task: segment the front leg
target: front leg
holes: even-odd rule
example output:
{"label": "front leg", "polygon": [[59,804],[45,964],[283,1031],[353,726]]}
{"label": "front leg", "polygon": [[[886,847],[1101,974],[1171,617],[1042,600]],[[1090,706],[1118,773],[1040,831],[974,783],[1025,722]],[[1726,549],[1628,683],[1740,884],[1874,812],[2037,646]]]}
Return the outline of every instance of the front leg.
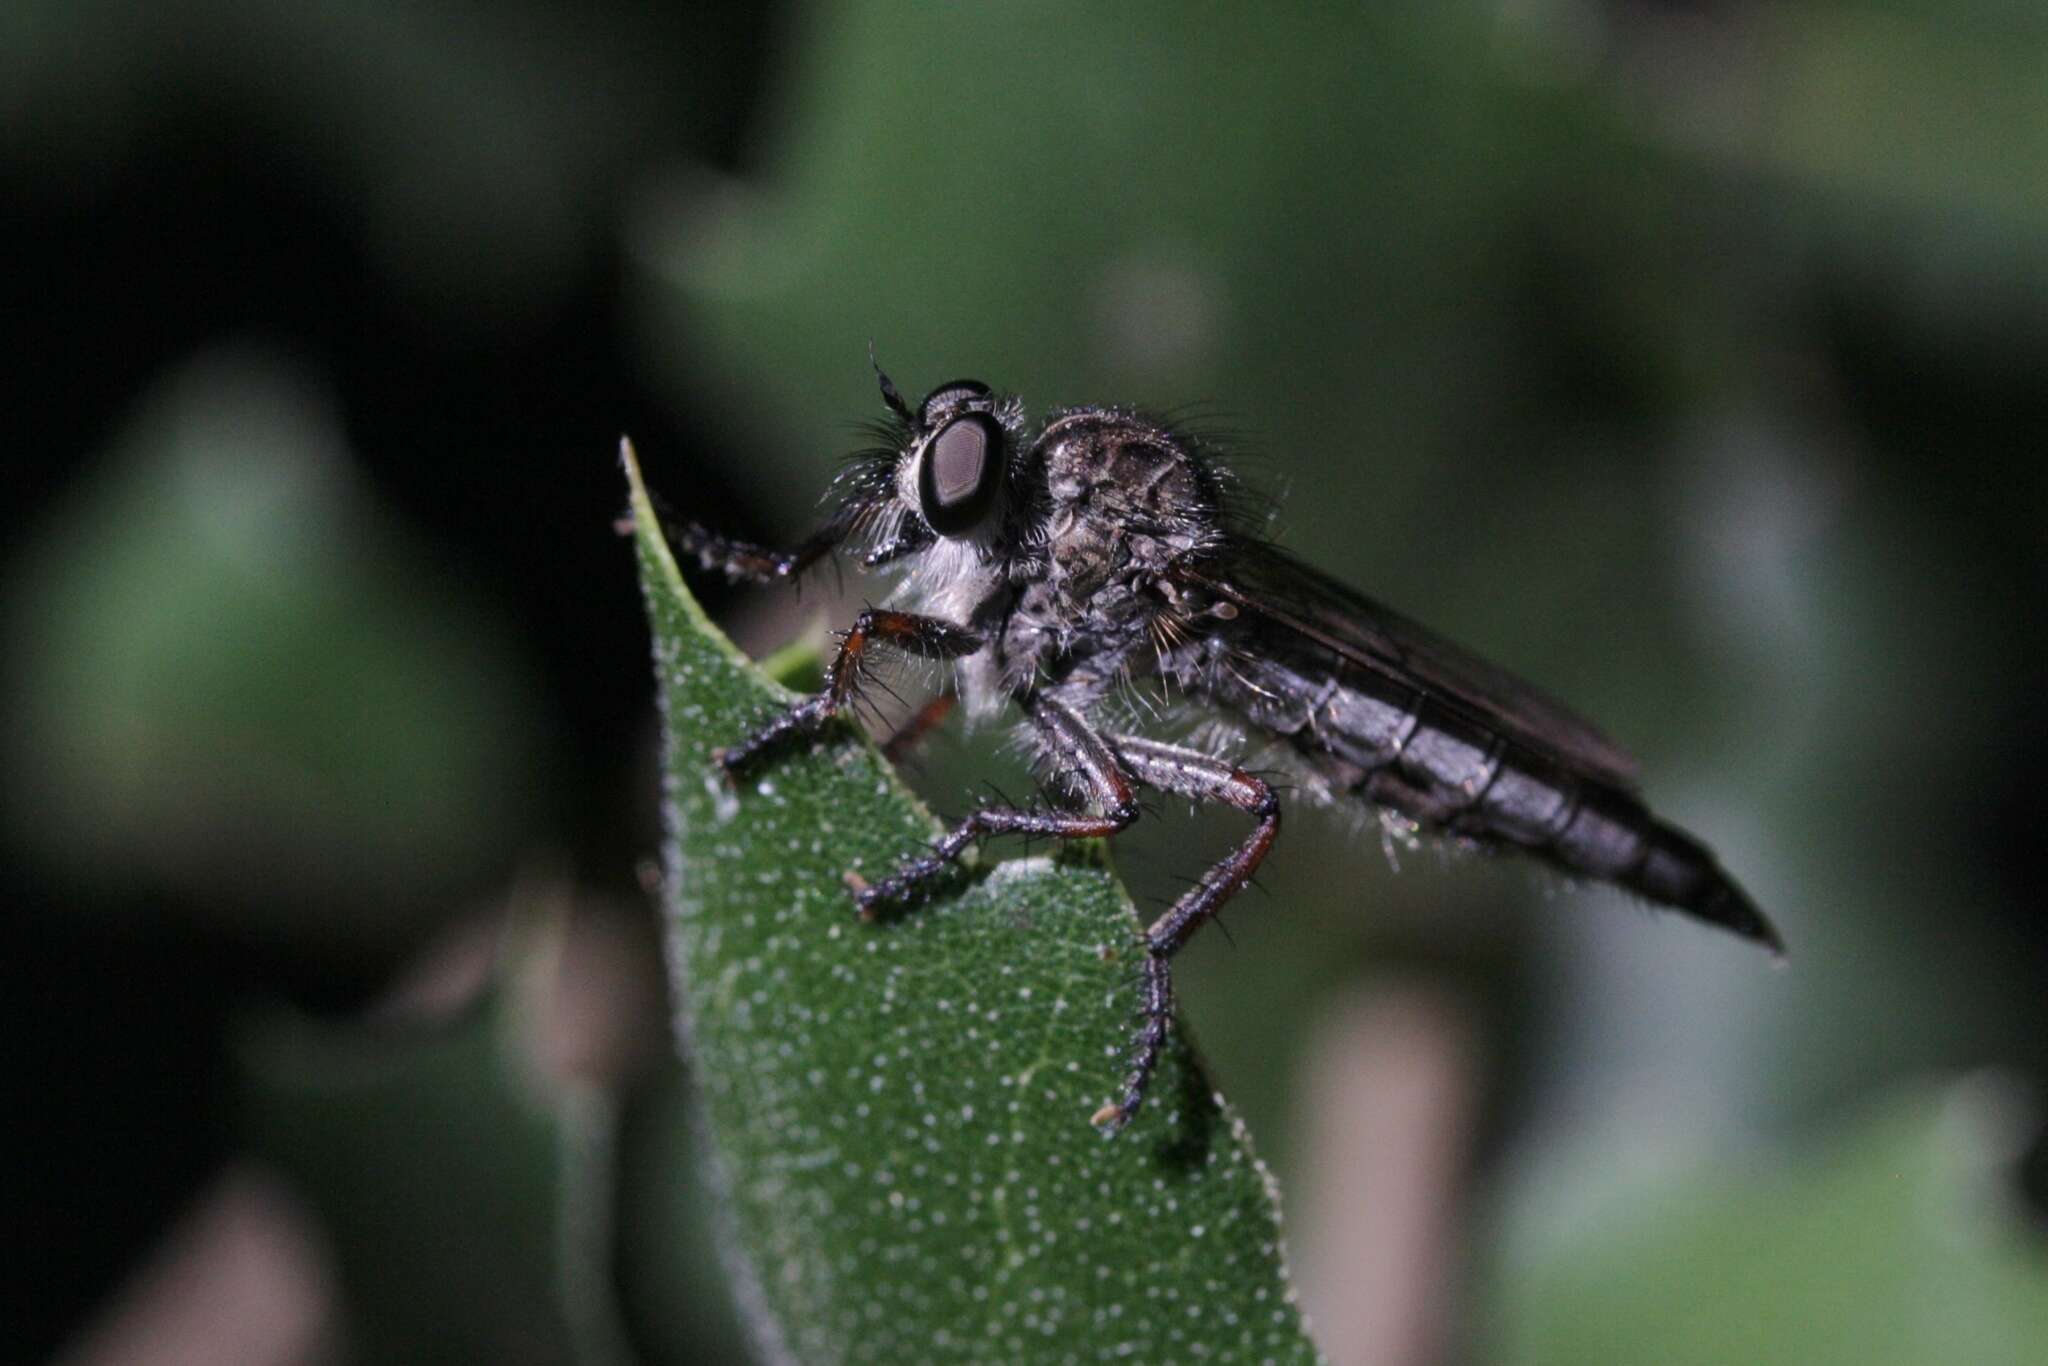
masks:
{"label": "front leg", "polygon": [[696,558],[702,569],[723,573],[731,582],[767,583],[794,579],[828,553],[844,538],[838,518],[817,530],[794,550],[777,550],[723,536],[694,522],[672,521],[663,508],[663,531],[675,548]]}
{"label": "front leg", "polygon": [[[780,550],[725,536],[694,522],[673,518],[664,507],[660,509],[664,533],[674,548],[694,557],[704,570],[723,573],[730,582],[764,584],[794,580],[843,542],[857,517],[841,513],[815,531],[794,549]],[[861,563],[868,568],[881,568],[928,548],[934,536],[919,524],[905,527],[861,555]]]}
{"label": "front leg", "polygon": [[872,884],[852,872],[846,877],[863,919],[872,919],[880,905],[905,900],[943,872],[976,840],[992,834],[1021,834],[1067,839],[1108,837],[1134,822],[1139,810],[1129,776],[1108,744],[1071,707],[1041,696],[1027,704],[1027,712],[1050,763],[1093,810],[1073,812],[1007,807],[980,807],[938,839],[928,853],[908,861],[889,876]]}
{"label": "front leg", "polygon": [[819,693],[806,697],[735,746],[715,752],[713,758],[729,776],[733,776],[767,750],[794,735],[814,733],[858,695],[859,686],[875,649],[887,646],[929,659],[948,660],[974,653],[985,644],[980,634],[934,617],[871,608],[861,612],[840,639],[839,649],[826,671],[824,686]]}

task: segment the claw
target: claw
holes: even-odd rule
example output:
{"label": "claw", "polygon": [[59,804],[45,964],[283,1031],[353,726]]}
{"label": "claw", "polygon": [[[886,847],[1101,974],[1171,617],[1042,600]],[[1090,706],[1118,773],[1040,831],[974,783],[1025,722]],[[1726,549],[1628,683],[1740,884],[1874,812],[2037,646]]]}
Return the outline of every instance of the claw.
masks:
{"label": "claw", "polygon": [[850,870],[843,875],[842,882],[854,896],[858,918],[870,923],[876,919],[874,904],[877,898],[871,885],[859,872]]}
{"label": "claw", "polygon": [[1091,1116],[1090,1123],[1106,1138],[1115,1137],[1126,1125],[1129,1117],[1121,1105],[1113,1102],[1103,1106]]}

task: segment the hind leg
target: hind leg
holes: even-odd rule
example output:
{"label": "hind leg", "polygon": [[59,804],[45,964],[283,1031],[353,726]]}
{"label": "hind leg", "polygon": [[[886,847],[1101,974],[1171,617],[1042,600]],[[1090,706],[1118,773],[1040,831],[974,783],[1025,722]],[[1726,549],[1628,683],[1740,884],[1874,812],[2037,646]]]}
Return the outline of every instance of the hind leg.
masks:
{"label": "hind leg", "polygon": [[1250,835],[1215,864],[1147,932],[1140,1021],[1131,1046],[1129,1067],[1119,1099],[1099,1109],[1090,1121],[1107,1135],[1114,1135],[1130,1122],[1140,1107],[1169,1033],[1174,1004],[1169,961],[1255,873],[1278,836],[1281,808],[1269,783],[1224,760],[1193,750],[1136,737],[1112,737],[1110,742],[1129,773],[1143,785],[1197,800],[1224,802],[1253,816],[1258,822]]}

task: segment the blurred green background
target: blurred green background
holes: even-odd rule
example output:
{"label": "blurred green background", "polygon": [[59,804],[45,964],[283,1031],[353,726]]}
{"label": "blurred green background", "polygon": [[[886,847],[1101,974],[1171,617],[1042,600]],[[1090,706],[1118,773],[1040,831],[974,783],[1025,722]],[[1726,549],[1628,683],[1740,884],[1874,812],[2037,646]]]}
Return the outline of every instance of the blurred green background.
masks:
{"label": "blurred green background", "polygon": [[[1552,0],[1379,7],[413,4],[13,3],[0,12],[0,228],[9,488],[0,553],[0,821],[6,896],[0,989],[17,1156],[7,1221],[33,1288],[4,1337],[27,1360],[727,1360],[744,1351],[687,1134],[687,1077],[665,1042],[655,925],[635,872],[656,845],[652,689],[612,447],[627,430],[669,501],[745,535],[799,535],[855,421],[877,416],[867,343],[908,391],[975,374],[1043,405],[1106,400],[1217,414],[1298,552],[1565,695],[1643,757],[1649,797],[1711,843],[1786,932],[1791,964],[1506,862],[1382,848],[1377,827],[1339,815],[1297,817],[1255,896],[1190,951],[1181,994],[1194,1035],[1281,1177],[1298,1280],[1327,1350],[1339,1361],[2033,1362],[2048,1359],[2048,932],[2037,821],[2048,516],[2048,14],[2007,0],[1656,4]],[[1135,892],[1164,897],[1235,827],[1168,813],[1118,846]],[[998,758],[956,734],[938,739],[918,781],[949,812]],[[758,648],[835,609],[705,588]]]}

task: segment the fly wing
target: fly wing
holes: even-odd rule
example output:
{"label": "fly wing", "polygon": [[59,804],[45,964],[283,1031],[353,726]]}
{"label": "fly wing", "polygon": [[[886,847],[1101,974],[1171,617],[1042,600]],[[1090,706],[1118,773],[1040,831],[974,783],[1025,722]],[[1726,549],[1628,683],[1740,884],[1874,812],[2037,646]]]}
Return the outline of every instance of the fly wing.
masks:
{"label": "fly wing", "polygon": [[1635,786],[1637,761],[1588,722],[1525,681],[1273,547],[1246,540],[1168,572],[1174,580],[1228,601],[1267,626],[1287,631],[1326,648],[1359,667],[1422,690],[1436,700],[1542,756],[1627,791]]}

